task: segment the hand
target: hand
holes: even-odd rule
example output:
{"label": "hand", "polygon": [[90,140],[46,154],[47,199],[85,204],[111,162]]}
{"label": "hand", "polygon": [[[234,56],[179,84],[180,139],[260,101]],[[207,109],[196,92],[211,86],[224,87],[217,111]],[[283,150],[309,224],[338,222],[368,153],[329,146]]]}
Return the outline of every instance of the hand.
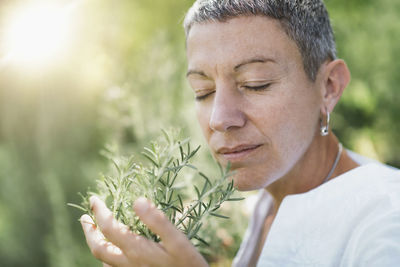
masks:
{"label": "hand", "polygon": [[208,266],[206,261],[190,242],[183,233],[176,228],[166,217],[163,212],[159,210],[145,198],[138,198],[134,204],[134,210],[142,222],[146,224],[150,230],[160,236],[162,243],[156,243],[144,237],[131,232],[127,226],[119,222],[113,217],[112,213],[100,199],[96,197],[91,197],[90,201],[98,226],[96,226],[90,216],[85,214],[80,219],[88,246],[95,257],[104,263],[104,266],[124,267],[143,266],[172,266],[176,267],[197,266]]}

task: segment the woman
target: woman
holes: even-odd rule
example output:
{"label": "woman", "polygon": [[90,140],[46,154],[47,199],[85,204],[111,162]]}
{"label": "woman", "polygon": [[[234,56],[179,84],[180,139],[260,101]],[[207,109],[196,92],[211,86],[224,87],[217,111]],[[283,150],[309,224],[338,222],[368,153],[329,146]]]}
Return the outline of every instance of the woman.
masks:
{"label": "woman", "polygon": [[[349,71],[344,61],[336,58],[335,44],[327,12],[321,0],[297,1],[250,0],[234,1],[200,0],[189,11],[185,20],[188,66],[187,78],[195,94],[198,119],[209,146],[216,160],[225,166],[229,161],[236,174],[233,178],[236,188],[242,191],[260,189],[259,200],[240,249],[234,262],[235,266],[291,266],[394,266],[400,262],[400,173],[381,164],[365,164],[359,156],[346,152],[329,128],[329,117],[350,79]],[[111,213],[100,200],[94,197],[91,202],[100,229],[96,229],[87,214],[81,220],[89,247],[98,259],[112,266],[207,266],[206,262],[185,237],[147,200],[139,199],[133,206],[137,214],[145,224],[162,238],[162,244],[157,244],[135,235],[113,218]]]}

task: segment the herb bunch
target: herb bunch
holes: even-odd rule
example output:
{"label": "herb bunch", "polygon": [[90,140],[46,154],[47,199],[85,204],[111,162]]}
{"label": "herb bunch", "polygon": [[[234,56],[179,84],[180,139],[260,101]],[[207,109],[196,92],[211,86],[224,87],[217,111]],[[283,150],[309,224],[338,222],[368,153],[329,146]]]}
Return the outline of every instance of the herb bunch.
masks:
{"label": "herb bunch", "polygon": [[[128,226],[132,232],[142,235],[156,242],[160,241],[160,237],[153,233],[141,222],[132,209],[132,203],[139,197],[143,196],[150,200],[166,214],[167,218],[191,240],[197,246],[207,246],[208,244],[200,233],[200,229],[212,216],[227,219],[228,217],[217,212],[224,201],[237,201],[243,199],[231,197],[234,192],[233,181],[229,181],[229,165],[225,170],[220,166],[220,178],[211,180],[190,162],[201,147],[196,147],[193,151],[188,138],[180,141],[170,133],[163,131],[163,136],[156,141],[152,142],[149,147],[145,147],[142,153],[147,162],[143,164],[134,161],[134,156],[127,157],[119,156],[110,147],[103,152],[113,165],[113,171],[111,175],[101,175],[101,179],[97,180],[97,192],[88,192],[86,196],[82,195],[82,205],[68,204],[84,211],[94,218],[90,208],[89,199],[90,195],[96,195],[103,199],[114,215],[116,219]],[[202,183],[192,183],[194,177],[200,177]],[[189,198],[194,195],[194,199]]]}

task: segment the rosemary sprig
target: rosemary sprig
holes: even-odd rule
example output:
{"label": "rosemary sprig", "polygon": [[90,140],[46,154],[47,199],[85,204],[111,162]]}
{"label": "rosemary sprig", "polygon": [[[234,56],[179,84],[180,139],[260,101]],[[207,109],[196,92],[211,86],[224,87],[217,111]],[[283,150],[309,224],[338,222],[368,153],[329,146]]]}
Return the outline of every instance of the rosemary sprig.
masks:
{"label": "rosemary sprig", "polygon": [[[70,206],[80,209],[93,217],[88,200],[91,195],[96,195],[104,200],[117,219],[129,227],[131,231],[144,236],[158,243],[161,239],[146,227],[133,212],[131,205],[138,197],[143,196],[149,199],[160,209],[164,212],[170,221],[198,246],[207,246],[206,238],[202,237],[200,233],[201,227],[207,223],[211,216],[227,219],[228,217],[217,212],[224,201],[237,201],[243,199],[231,197],[234,192],[233,181],[229,181],[229,165],[224,169],[220,166],[220,178],[212,180],[191,163],[192,159],[199,150],[199,146],[193,150],[188,139],[180,141],[170,133],[163,131],[163,136],[157,141],[151,143],[149,147],[145,147],[142,154],[147,161],[146,165],[136,162],[133,156],[127,157],[120,156],[109,147],[102,153],[109,159],[113,166],[113,173],[109,175],[103,175],[97,182],[97,192],[88,192],[82,199],[81,205],[69,204]],[[201,178],[202,182],[192,185],[192,180],[187,178],[194,175]],[[195,198],[189,198],[191,187]]]}

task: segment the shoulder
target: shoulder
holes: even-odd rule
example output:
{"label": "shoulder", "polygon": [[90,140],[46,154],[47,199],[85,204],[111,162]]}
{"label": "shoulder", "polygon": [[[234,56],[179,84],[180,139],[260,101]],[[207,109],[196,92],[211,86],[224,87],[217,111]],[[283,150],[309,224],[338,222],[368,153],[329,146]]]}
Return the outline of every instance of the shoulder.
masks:
{"label": "shoulder", "polygon": [[[354,181],[352,185],[354,190],[356,190],[356,186],[361,186],[360,194],[367,194],[367,196],[373,196],[375,200],[385,199],[389,202],[392,207],[396,209],[400,209],[400,171],[392,167],[381,164],[372,163],[365,165],[358,168],[354,172],[349,174],[350,182]],[[355,191],[356,192],[360,190]]]}
{"label": "shoulder", "polygon": [[271,263],[286,263],[279,265],[292,266],[361,266],[397,266],[389,264],[395,261],[400,262],[398,259],[400,252],[400,172],[387,167],[383,164],[365,164],[331,180],[325,184],[306,193],[288,196],[284,200],[279,209],[260,258],[260,265]]}
{"label": "shoulder", "polygon": [[346,205],[352,203],[361,208],[362,206],[371,208],[378,206],[383,210],[394,209],[400,209],[400,170],[394,168],[380,163],[368,163],[352,170],[334,179],[316,190],[315,194],[321,194],[329,198],[335,199],[339,197],[346,200]]}
{"label": "shoulder", "polygon": [[400,210],[393,209],[375,216],[367,221],[362,222],[353,232],[345,250],[345,252],[342,258],[341,266],[380,266],[384,267],[389,266],[397,266],[400,262]]}
{"label": "shoulder", "polygon": [[342,260],[341,266],[396,266],[400,261],[400,171],[392,167],[378,163],[369,163],[358,168],[353,171],[348,173],[338,185],[348,184],[349,192],[348,205],[355,205],[357,208],[353,215],[356,223],[353,224],[353,230],[347,243]]}

